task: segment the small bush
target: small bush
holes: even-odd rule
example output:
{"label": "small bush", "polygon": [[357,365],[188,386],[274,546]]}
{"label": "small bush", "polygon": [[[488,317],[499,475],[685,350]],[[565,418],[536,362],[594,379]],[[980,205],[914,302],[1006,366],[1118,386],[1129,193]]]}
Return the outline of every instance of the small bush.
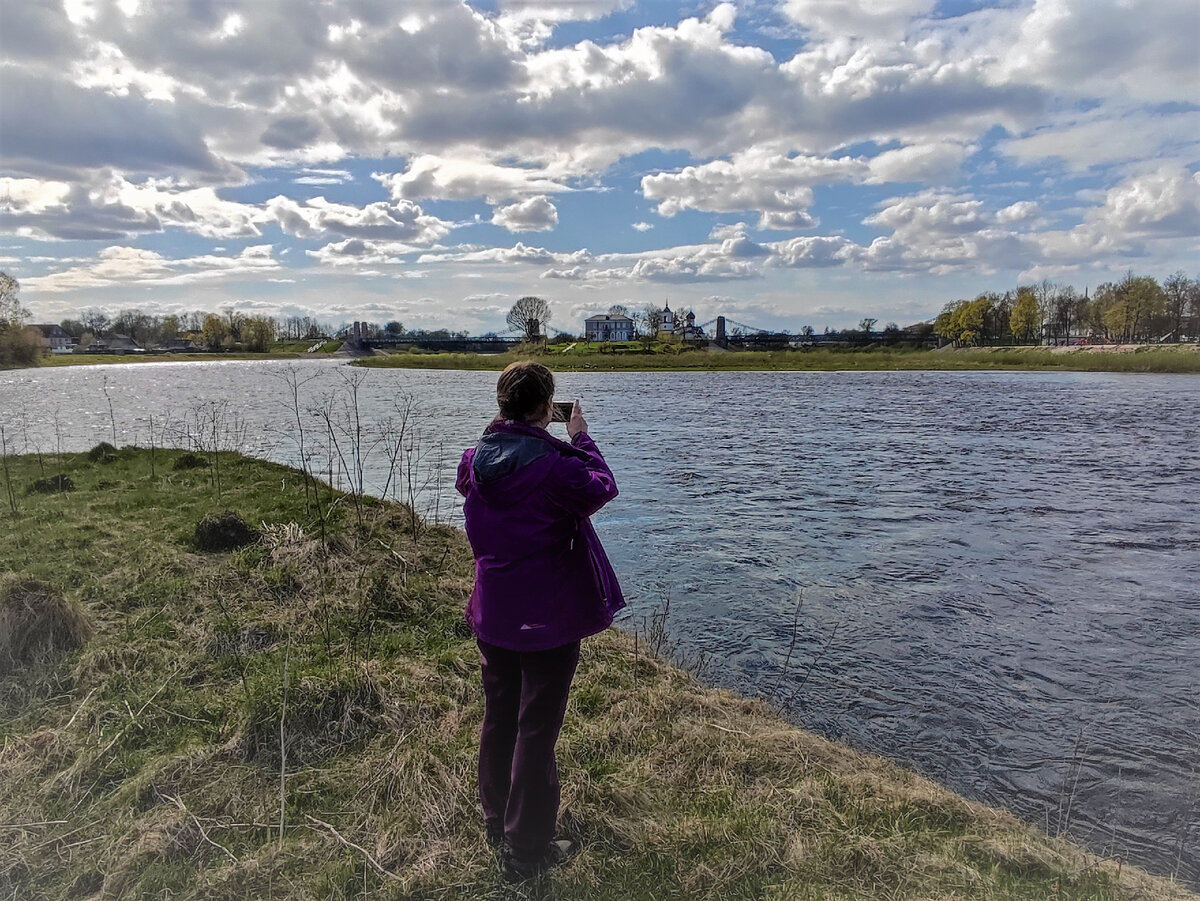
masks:
{"label": "small bush", "polygon": [[75,490],[74,481],[64,473],[49,477],[36,479],[29,487],[26,493],[31,494],[39,493],[44,494],[67,492]]}
{"label": "small bush", "polygon": [[185,470],[205,467],[209,464],[205,458],[195,453],[189,452],[185,452],[175,459],[173,466],[173,470]]}
{"label": "small bush", "polygon": [[196,547],[204,551],[227,551],[243,547],[258,541],[259,532],[251,526],[235,511],[227,510],[220,513],[206,515],[196,525],[194,535]]}
{"label": "small bush", "polygon": [[0,675],[6,675],[51,656],[82,646],[92,636],[92,627],[79,605],[68,601],[55,593],[47,583],[8,572],[0,577]]}
{"label": "small bush", "polygon": [[88,451],[88,460],[94,463],[109,463],[115,461],[118,455],[118,451],[115,446],[107,442],[101,442]]}

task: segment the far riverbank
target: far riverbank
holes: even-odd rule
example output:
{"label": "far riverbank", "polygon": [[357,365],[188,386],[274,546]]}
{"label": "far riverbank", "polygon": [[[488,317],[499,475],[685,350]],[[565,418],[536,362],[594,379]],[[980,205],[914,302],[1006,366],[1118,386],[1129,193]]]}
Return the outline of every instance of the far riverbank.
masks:
{"label": "far riverbank", "polygon": [[1016,347],[920,349],[871,348],[836,350],[727,351],[673,347],[607,352],[601,344],[585,349],[527,348],[504,354],[428,353],[417,352],[382,354],[356,359],[352,365],[367,367],[460,370],[501,370],[514,360],[536,358],[555,371],[868,371],[961,371],[1002,370],[1167,373],[1200,373],[1200,345],[1147,346],[1099,345],[1076,347]]}
{"label": "far riverbank", "polygon": [[1001,347],[922,349],[905,348],[805,349],[770,351],[747,351],[692,348],[661,343],[650,348],[612,347],[596,344],[561,347],[529,346],[501,354],[428,352],[420,349],[401,353],[377,352],[364,356],[335,351],[304,353],[279,351],[262,353],[80,354],[46,355],[39,366],[50,367],[196,362],[344,359],[354,365],[375,368],[499,371],[515,360],[536,358],[558,372],[716,371],[1061,371],[1162,373],[1200,373],[1200,345],[1100,345],[1065,347]]}

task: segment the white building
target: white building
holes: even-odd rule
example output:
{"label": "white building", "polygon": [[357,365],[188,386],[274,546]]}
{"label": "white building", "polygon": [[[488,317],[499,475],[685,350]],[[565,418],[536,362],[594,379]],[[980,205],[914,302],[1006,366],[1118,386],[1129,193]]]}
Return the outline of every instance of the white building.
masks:
{"label": "white building", "polygon": [[32,327],[40,329],[42,346],[46,348],[53,353],[69,353],[72,348],[72,338],[61,326],[54,324],[39,324]]}
{"label": "white building", "polygon": [[674,337],[686,340],[699,340],[703,338],[703,332],[695,323],[695,316],[693,312],[689,311],[682,321],[672,312],[667,303],[659,315],[659,326],[658,333],[660,337]]}
{"label": "white building", "polygon": [[605,314],[588,317],[585,321],[585,337],[587,341],[634,341],[634,324],[632,318],[622,315],[613,315]]}

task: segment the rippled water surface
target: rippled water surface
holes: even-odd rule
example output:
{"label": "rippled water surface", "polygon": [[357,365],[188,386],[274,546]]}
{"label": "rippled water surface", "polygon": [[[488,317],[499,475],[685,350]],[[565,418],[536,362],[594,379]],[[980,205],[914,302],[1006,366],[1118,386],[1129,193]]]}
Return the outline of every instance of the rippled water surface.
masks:
{"label": "rippled water surface", "polygon": [[[562,374],[560,397],[579,396],[623,492],[596,522],[633,602],[624,622],[631,628],[669,596],[669,629],[684,657],[707,654],[709,679],[775,698],[798,723],[899,760],[975,799],[1004,806],[1052,832],[1062,828],[1094,848],[1200,884],[1200,376],[1066,373],[727,373]],[[16,449],[87,449],[116,426],[120,443],[148,442],[149,419],[182,421],[203,403],[223,400],[244,420],[247,451],[290,462],[297,457],[280,363],[228,363],[69,368],[0,373],[0,414],[19,423]],[[454,522],[460,509],[450,483],[459,451],[475,439],[493,410],[494,373],[352,370],[361,376],[360,407],[373,420],[388,414],[406,391],[420,400],[428,463],[441,459],[439,511]],[[326,361],[301,365],[303,406],[345,389],[346,368]],[[382,487],[381,457],[366,459],[368,484]]]}

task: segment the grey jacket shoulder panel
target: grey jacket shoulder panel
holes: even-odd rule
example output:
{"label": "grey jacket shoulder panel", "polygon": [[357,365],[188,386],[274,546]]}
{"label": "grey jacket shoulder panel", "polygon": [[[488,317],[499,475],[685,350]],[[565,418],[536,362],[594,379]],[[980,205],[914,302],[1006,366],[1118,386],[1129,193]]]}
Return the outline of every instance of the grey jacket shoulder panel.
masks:
{"label": "grey jacket shoulder panel", "polygon": [[477,484],[483,485],[494,482],[523,468],[547,455],[551,449],[547,442],[535,436],[495,432],[484,435],[477,444],[472,466],[474,476]]}

